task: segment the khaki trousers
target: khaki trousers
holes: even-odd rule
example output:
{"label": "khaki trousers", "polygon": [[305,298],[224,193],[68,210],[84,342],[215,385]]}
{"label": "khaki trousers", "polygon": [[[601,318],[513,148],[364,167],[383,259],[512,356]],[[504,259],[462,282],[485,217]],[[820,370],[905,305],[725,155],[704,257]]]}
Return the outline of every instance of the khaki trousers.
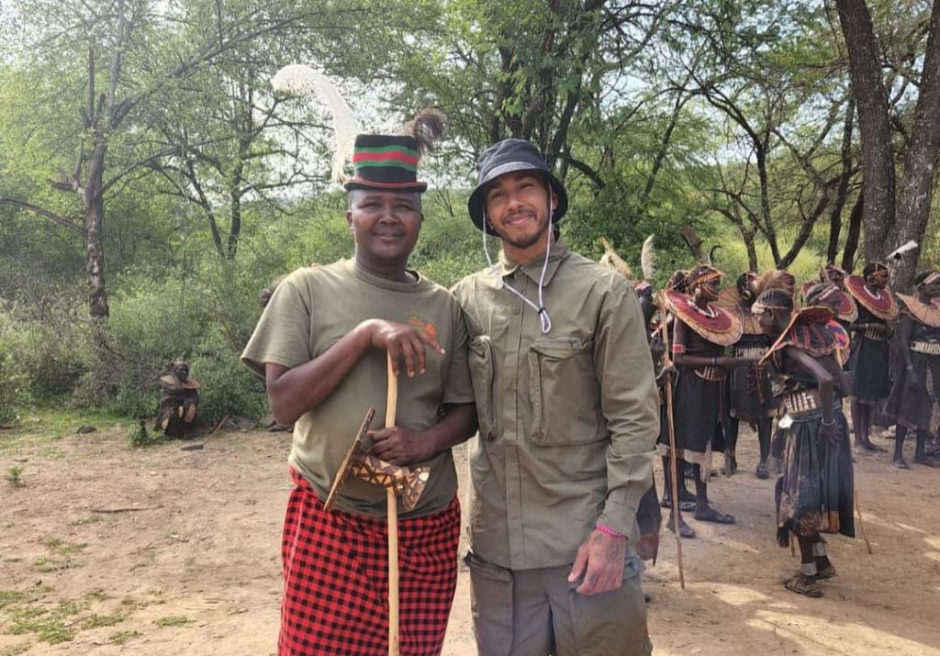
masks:
{"label": "khaki trousers", "polygon": [[574,590],[578,585],[566,582],[571,566],[516,571],[505,569],[484,561],[470,552],[465,559],[471,575],[472,611],[479,656],[648,656],[652,649],[647,630],[645,601],[640,582],[641,562],[633,557],[625,562],[623,583],[619,589],[593,596],[578,595]]}

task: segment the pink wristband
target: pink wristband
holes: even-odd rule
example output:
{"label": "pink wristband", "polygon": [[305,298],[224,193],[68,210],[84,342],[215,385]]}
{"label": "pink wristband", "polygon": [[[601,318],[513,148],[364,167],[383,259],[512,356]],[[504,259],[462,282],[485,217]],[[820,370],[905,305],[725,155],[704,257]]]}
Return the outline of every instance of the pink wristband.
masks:
{"label": "pink wristband", "polygon": [[595,529],[605,534],[610,536],[624,538],[625,536],[619,532],[601,523],[597,522],[595,525]]}

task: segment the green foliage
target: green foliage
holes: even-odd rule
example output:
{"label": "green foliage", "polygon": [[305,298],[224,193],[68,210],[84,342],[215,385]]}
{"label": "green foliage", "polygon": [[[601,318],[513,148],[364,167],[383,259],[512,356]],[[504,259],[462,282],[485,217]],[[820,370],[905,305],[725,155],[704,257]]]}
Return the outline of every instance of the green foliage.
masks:
{"label": "green foliage", "polygon": [[138,631],[131,630],[129,631],[122,631],[112,634],[108,639],[109,644],[122,645],[126,644],[132,640],[141,636],[142,634]]}
{"label": "green foliage", "polygon": [[27,594],[25,592],[14,590],[0,590],[0,609],[2,609],[9,605],[18,603],[27,598]]}
{"label": "green foliage", "polygon": [[112,626],[121,622],[125,619],[123,615],[103,615],[93,614],[83,620],[81,624],[81,629],[93,629],[108,626]]}
{"label": "green foliage", "polygon": [[25,485],[25,483],[22,478],[23,467],[19,466],[12,466],[7,469],[5,476],[6,480],[14,487],[21,487]]}
{"label": "green foliage", "polygon": [[10,620],[7,632],[14,635],[20,635],[28,633],[35,633],[40,641],[53,644],[71,641],[75,635],[74,622],[69,619],[84,610],[85,605],[74,602],[60,602],[55,608],[49,609],[34,605],[8,607],[5,612]]}
{"label": "green foliage", "polygon": [[19,328],[8,315],[0,311],[0,422],[8,422],[17,420],[21,409],[28,401],[29,397],[26,389],[27,377],[17,357],[19,342]]}
{"label": "green foliage", "polygon": [[[192,1],[126,5],[129,30],[120,29],[111,4],[70,0],[19,0],[0,26],[0,160],[0,199],[21,199],[49,211],[61,221],[0,202],[0,422],[18,421],[35,404],[86,411],[101,408],[150,423],[160,398],[158,379],[173,358],[185,358],[202,386],[199,422],[210,426],[226,415],[262,415],[266,403],[260,385],[238,360],[259,316],[258,293],[294,269],[354,255],[344,195],[323,180],[331,142],[327,114],[312,98],[278,98],[269,89],[270,76],[288,59],[320,66],[342,88],[366,130],[389,132],[420,106],[438,104],[449,117],[449,138],[420,166],[433,185],[424,198],[425,223],[410,265],[445,287],[486,265],[479,233],[467,218],[465,204],[474,158],[498,137],[531,138],[545,151],[572,198],[561,230],[570,246],[594,260],[602,254],[597,238],[605,235],[640,276],[639,255],[645,237],[655,235],[658,264],[654,285],[695,261],[677,232],[694,227],[707,249],[720,243],[715,263],[732,277],[750,265],[743,240],[752,236],[759,267],[769,268],[805,236],[805,245],[789,268],[801,279],[814,276],[828,245],[829,222],[842,163],[849,83],[842,42],[824,6],[798,2],[580,3],[510,0],[500,3],[459,0],[239,1],[220,7]],[[914,135],[912,108],[925,39],[926,2],[903,0],[902,6],[868,0],[894,81],[892,110],[906,137],[898,140],[898,163]],[[90,181],[92,146],[104,147],[104,246],[111,317],[94,325],[87,320],[85,211],[76,190]],[[100,94],[112,81],[129,114],[88,117],[89,70]],[[855,125],[844,169],[850,173],[844,221],[859,188],[858,130]],[[925,235],[922,263],[935,262],[940,252],[940,229],[935,215]],[[75,429],[44,420],[38,430],[57,437]],[[154,440],[133,424],[128,439],[135,444]],[[107,65],[115,47],[122,48],[122,69]],[[808,216],[816,228],[800,232]]]}
{"label": "green foliage", "polygon": [[155,619],[153,623],[162,628],[184,626],[193,622],[192,620],[186,616],[166,616]]}
{"label": "green foliage", "polygon": [[133,447],[137,448],[150,446],[164,442],[164,437],[162,433],[154,429],[148,428],[146,420],[141,420],[129,428],[127,433],[128,443]]}

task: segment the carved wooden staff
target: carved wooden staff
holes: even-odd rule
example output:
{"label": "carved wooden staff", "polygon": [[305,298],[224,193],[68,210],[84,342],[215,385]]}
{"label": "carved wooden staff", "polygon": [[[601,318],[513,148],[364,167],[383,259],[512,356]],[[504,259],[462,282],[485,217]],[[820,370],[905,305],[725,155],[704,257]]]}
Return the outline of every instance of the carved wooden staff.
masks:
{"label": "carved wooden staff", "polygon": [[[346,479],[351,474],[368,482],[385,487],[387,496],[389,604],[389,656],[398,656],[400,652],[399,643],[399,625],[400,621],[397,498],[401,493],[403,509],[411,510],[416,506],[429,477],[429,466],[400,467],[384,461],[369,453],[362,447],[376,410],[369,408],[361,424],[356,438],[346,455],[336,476],[324,506],[327,510],[331,508],[338,491]],[[393,372],[391,354],[387,359],[387,402],[385,423],[387,427],[395,426],[398,394],[397,378]]]}
{"label": "carved wooden staff", "polygon": [[[673,399],[670,375],[667,372],[664,384],[670,453],[671,491],[671,500],[673,523],[673,529],[676,540],[680,587],[684,590],[684,573],[682,547],[679,524],[679,506],[677,472],[677,460],[673,411]],[[665,297],[664,292],[660,297],[660,310],[662,314],[660,322],[660,327],[665,347],[663,358],[664,369],[672,366],[669,354],[670,345],[669,344]]]}
{"label": "carved wooden staff", "polygon": [[[388,650],[389,656],[398,656],[400,652],[399,637],[399,577],[397,499],[396,488],[392,485],[386,485],[387,501],[388,547],[388,584],[389,606],[389,631]],[[385,427],[389,428],[395,425],[397,411],[398,391],[397,378],[393,369],[392,355],[389,351],[387,358],[387,394]]]}

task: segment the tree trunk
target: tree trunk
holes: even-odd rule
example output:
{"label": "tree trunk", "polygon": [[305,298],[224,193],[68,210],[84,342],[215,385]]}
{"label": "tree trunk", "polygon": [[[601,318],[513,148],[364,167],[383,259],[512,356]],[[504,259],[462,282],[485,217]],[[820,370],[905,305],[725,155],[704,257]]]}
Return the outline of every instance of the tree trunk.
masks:
{"label": "tree trunk", "polygon": [[854,267],[859,240],[864,211],[864,194],[862,191],[858,196],[850,214],[848,231],[843,252],[841,267],[847,271],[851,272]]}
{"label": "tree trunk", "polygon": [[843,139],[841,151],[842,171],[839,181],[835,202],[830,215],[830,229],[827,253],[827,263],[835,263],[838,252],[842,226],[842,216],[848,197],[849,184],[852,176],[852,139],[855,108],[854,99],[850,99],[846,107],[843,130]]}
{"label": "tree trunk", "polygon": [[813,210],[809,216],[805,217],[796,238],[788,252],[777,261],[776,265],[778,269],[786,269],[793,263],[810,236],[819,216],[822,214],[828,204],[828,198],[826,194],[822,194]]}
{"label": "tree trunk", "polygon": [[87,262],[86,267],[89,278],[90,291],[89,298],[90,316],[96,319],[106,319],[109,315],[109,306],[105,283],[105,256],[103,242],[103,222],[104,210],[102,198],[98,196],[91,199],[86,209],[87,245]]}
{"label": "tree trunk", "polygon": [[760,196],[761,220],[765,227],[765,233],[775,264],[780,262],[781,255],[774,226],[771,217],[771,210],[769,198],[769,178],[767,170],[766,153],[765,147],[769,140],[765,138],[755,150],[760,184]]}
{"label": "tree trunk", "polygon": [[[904,173],[898,194],[896,235],[891,244],[893,248],[914,239],[920,246],[924,238],[932,200],[938,151],[940,147],[940,37],[940,0],[934,0],[919,94],[916,106],[914,122],[911,131],[911,140],[905,156]],[[900,291],[909,290],[915,277],[917,261],[921,250],[919,245],[915,250],[904,255],[893,272],[893,287]]]}
{"label": "tree trunk", "polygon": [[104,185],[103,181],[104,163],[108,145],[106,136],[98,132],[95,136],[95,146],[90,158],[85,183],[77,189],[84,205],[86,237],[86,249],[87,257],[86,268],[89,278],[89,308],[92,319],[106,320],[110,314],[105,282],[104,224]]}
{"label": "tree trunk", "polygon": [[889,128],[888,105],[881,67],[882,57],[876,42],[870,13],[864,0],[835,0],[848,54],[850,77],[857,104],[862,152],[862,174],[865,199],[862,219],[865,229],[865,256],[870,261],[881,260],[887,252],[888,236],[895,223],[895,178]]}
{"label": "tree trunk", "polygon": [[742,236],[745,244],[748,257],[748,271],[759,272],[759,266],[753,231],[746,231],[742,229]]}
{"label": "tree trunk", "polygon": [[236,255],[238,242],[240,235],[242,214],[240,193],[235,192],[232,196],[231,221],[231,225],[228,237],[227,256],[229,260],[234,260]]}

